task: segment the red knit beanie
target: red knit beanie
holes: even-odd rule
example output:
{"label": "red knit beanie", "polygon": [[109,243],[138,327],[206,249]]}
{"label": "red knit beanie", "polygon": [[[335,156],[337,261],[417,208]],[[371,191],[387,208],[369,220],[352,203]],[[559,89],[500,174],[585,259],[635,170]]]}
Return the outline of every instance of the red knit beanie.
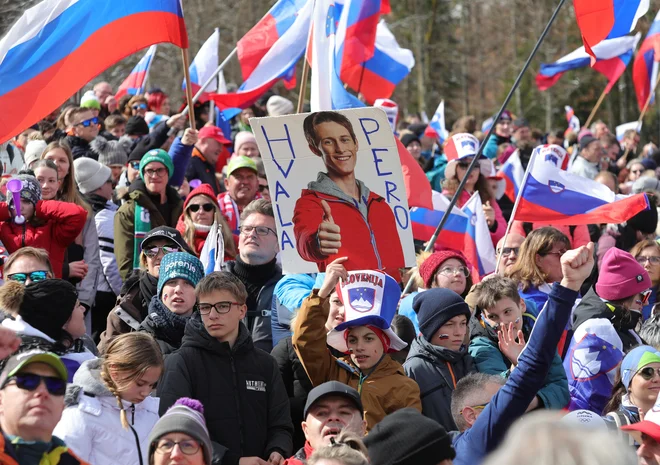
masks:
{"label": "red knit beanie", "polygon": [[446,249],[434,253],[423,262],[419,268],[419,273],[424,283],[425,288],[431,288],[433,277],[440,266],[448,259],[454,258],[460,261],[471,271],[471,265],[463,254],[458,251],[450,249]]}
{"label": "red knit beanie", "polygon": [[631,254],[622,250],[613,247],[606,252],[603,258],[599,275],[598,280],[595,286],[595,290],[599,297],[609,301],[613,301],[624,300],[650,288],[652,285],[650,278],[647,272],[635,259]]}
{"label": "red knit beanie", "polygon": [[210,184],[205,183],[200,185],[189,193],[184,203],[184,211],[190,202],[195,196],[202,195],[206,195],[211,202],[217,203],[216,196]]}

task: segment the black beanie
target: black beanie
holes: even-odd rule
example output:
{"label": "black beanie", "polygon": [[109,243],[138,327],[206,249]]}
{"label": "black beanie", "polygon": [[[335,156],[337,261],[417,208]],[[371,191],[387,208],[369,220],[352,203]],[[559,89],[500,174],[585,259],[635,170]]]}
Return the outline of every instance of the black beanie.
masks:
{"label": "black beanie", "polygon": [[653,202],[651,202],[650,209],[644,210],[627,220],[627,224],[634,229],[646,234],[650,234],[655,233],[658,222],[658,212]]}
{"label": "black beanie", "polygon": [[125,132],[127,135],[142,136],[149,134],[149,129],[148,125],[144,119],[140,116],[131,116],[126,123]]}
{"label": "black beanie", "polygon": [[451,439],[444,428],[434,420],[426,417],[414,408],[403,408],[387,416],[371,430],[364,440],[372,464],[383,465],[436,465],[445,460],[453,460],[456,455]]}
{"label": "black beanie", "polygon": [[400,139],[402,144],[407,148],[409,144],[413,143],[412,142],[416,141],[421,144],[421,143],[417,135],[412,133],[406,133]]}
{"label": "black beanie", "polygon": [[70,282],[59,279],[48,279],[32,283],[26,286],[19,312],[24,321],[55,340],[61,339],[63,327],[72,315],[78,296],[77,290]]}
{"label": "black beanie", "polygon": [[414,297],[413,304],[413,309],[417,313],[420,332],[425,339],[430,342],[439,328],[452,318],[459,315],[465,315],[468,321],[471,315],[469,307],[462,297],[450,289],[442,288],[433,288],[419,293]]}

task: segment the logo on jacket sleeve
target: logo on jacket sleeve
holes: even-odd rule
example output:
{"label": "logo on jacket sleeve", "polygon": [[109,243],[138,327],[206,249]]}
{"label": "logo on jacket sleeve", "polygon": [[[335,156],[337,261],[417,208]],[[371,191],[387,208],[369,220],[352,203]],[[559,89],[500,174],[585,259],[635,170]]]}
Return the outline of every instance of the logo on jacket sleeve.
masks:
{"label": "logo on jacket sleeve", "polygon": [[262,392],[266,392],[266,383],[263,381],[258,381],[246,380],[246,386],[247,390],[252,391]]}

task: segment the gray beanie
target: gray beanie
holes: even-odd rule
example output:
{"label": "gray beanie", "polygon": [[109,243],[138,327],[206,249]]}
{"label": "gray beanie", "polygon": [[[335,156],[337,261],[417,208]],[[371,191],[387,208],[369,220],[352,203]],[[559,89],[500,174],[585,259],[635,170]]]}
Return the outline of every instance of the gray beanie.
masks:
{"label": "gray beanie", "polygon": [[151,432],[149,438],[149,460],[150,464],[156,449],[157,443],[161,437],[167,434],[176,432],[186,434],[199,442],[203,448],[206,465],[212,465],[213,448],[205,421],[203,405],[198,400],[184,397],[177,400],[156,423]]}
{"label": "gray beanie", "polygon": [[285,98],[278,95],[274,95],[268,99],[266,107],[267,107],[267,112],[269,116],[279,116],[291,114],[294,112],[294,107],[293,103],[289,100]]}
{"label": "gray beanie", "polygon": [[88,194],[93,192],[104,185],[111,178],[111,172],[110,168],[90,158],[83,157],[74,160],[75,174],[75,179],[79,189],[82,194]]}
{"label": "gray beanie", "polygon": [[118,165],[125,166],[128,161],[128,156],[123,144],[117,141],[109,141],[98,135],[90,144],[91,149],[98,154],[98,162],[107,166]]}
{"label": "gray beanie", "polygon": [[40,159],[42,154],[47,147],[47,143],[43,140],[32,140],[27,143],[24,156],[25,167],[30,170],[30,165]]}
{"label": "gray beanie", "polygon": [[[24,199],[29,201],[36,206],[37,202],[41,199],[42,194],[40,185],[34,176],[29,175],[25,174],[20,174],[12,177],[15,179],[18,179],[22,181],[23,185],[20,194],[21,199]],[[13,204],[13,196],[9,193],[7,194],[9,207]]]}

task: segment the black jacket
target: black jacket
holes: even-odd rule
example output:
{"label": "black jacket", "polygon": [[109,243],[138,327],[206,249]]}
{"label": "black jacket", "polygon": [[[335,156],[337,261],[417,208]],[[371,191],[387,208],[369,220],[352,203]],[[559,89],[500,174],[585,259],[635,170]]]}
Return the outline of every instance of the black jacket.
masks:
{"label": "black jacket", "polygon": [[149,306],[149,313],[140,325],[139,330],[147,332],[155,339],[159,346],[163,355],[167,356],[177,350],[181,345],[186,323],[189,318],[177,315],[170,311],[157,296],[153,296]]}
{"label": "black jacket", "polygon": [[186,179],[190,180],[199,179],[202,183],[209,184],[213,189],[216,195],[216,196],[221,193],[216,176],[215,166],[198,156],[192,156],[189,162],[185,173]]}
{"label": "black jacket", "polygon": [[641,313],[627,310],[620,306],[607,303],[600,298],[597,294],[593,286],[586,294],[574,310],[572,316],[572,331],[574,332],[581,324],[590,319],[604,318],[610,321],[615,329],[623,344],[623,350],[625,354],[632,348],[640,344],[641,338],[635,337],[634,329],[641,318]]}
{"label": "black jacket", "polygon": [[77,136],[66,136],[65,140],[71,148],[72,154],[74,160],[83,157],[91,158],[98,161],[98,154],[91,150],[90,144],[85,140]]}
{"label": "black jacket", "polygon": [[233,347],[219,341],[208,334],[198,313],[195,313],[187,323],[181,348],[167,358],[163,377],[158,388],[161,415],[181,397],[190,397],[200,400],[205,408],[206,422],[211,439],[228,449],[224,456],[223,465],[236,465],[241,457],[258,456],[266,460],[272,452],[276,451],[286,458],[292,454],[292,426],[288,396],[275,360],[268,354],[255,347],[246,327],[241,323],[237,340]]}
{"label": "black jacket", "polygon": [[150,133],[140,138],[135,146],[129,155],[129,160],[133,159],[138,160],[150,150],[160,148],[167,141],[168,137],[169,128],[165,122],[161,122],[152,129]]}
{"label": "black jacket", "polygon": [[472,358],[465,350],[458,352],[430,344],[422,336],[417,336],[411,345],[411,349],[403,366],[407,375],[418,383],[420,390],[420,396],[422,404],[422,411],[424,415],[435,420],[448,431],[456,431],[457,427],[451,413],[451,398],[457,382],[467,375],[476,371]]}

